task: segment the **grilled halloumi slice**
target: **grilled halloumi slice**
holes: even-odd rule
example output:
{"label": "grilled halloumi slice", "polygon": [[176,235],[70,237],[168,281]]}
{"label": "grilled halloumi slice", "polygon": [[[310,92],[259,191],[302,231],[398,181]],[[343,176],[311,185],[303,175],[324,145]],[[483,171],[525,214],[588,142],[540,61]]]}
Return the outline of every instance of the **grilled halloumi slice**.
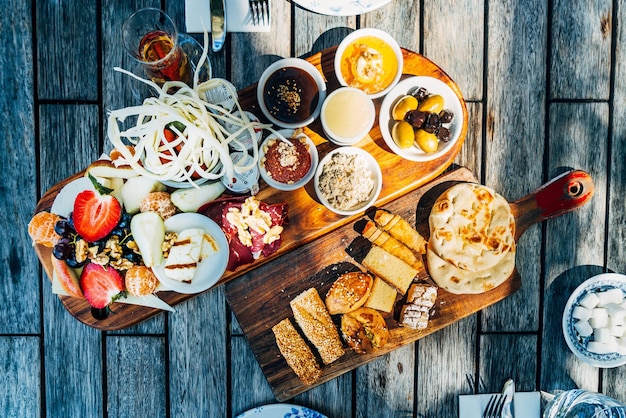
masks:
{"label": "grilled halloumi slice", "polygon": [[200,262],[205,232],[201,229],[197,228],[191,228],[180,232],[176,241],[171,248],[165,264],[165,272],[166,276],[174,280],[188,283],[192,281],[198,264]]}

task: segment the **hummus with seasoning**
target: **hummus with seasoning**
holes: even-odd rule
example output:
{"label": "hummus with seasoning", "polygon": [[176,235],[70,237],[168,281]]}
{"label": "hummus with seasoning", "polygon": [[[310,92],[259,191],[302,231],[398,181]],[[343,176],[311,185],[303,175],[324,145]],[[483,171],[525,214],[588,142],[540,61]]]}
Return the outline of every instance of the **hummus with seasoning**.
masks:
{"label": "hummus with seasoning", "polygon": [[373,94],[381,91],[388,87],[393,81],[398,69],[398,61],[392,47],[382,39],[372,36],[365,36],[356,40],[347,46],[341,57],[341,73],[348,86],[355,87],[362,90],[368,94]]}
{"label": "hummus with seasoning", "polygon": [[263,152],[266,154],[261,160],[261,165],[272,179],[278,182],[288,184],[292,184],[303,178],[309,172],[312,163],[308,145],[305,137],[296,137],[287,138],[288,143],[279,139],[270,139],[264,146]]}

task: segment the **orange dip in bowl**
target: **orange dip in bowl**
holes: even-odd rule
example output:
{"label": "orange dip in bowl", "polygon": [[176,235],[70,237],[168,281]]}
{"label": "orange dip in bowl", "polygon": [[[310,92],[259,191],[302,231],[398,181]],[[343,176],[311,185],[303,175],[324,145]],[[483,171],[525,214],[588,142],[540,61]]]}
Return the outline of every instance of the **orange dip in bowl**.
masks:
{"label": "orange dip in bowl", "polygon": [[374,94],[379,92],[390,86],[394,80],[398,71],[398,60],[392,46],[384,40],[378,37],[370,35],[367,35],[356,39],[347,46],[341,55],[340,62],[340,67],[341,75],[344,79],[347,85],[362,90],[368,94]]}

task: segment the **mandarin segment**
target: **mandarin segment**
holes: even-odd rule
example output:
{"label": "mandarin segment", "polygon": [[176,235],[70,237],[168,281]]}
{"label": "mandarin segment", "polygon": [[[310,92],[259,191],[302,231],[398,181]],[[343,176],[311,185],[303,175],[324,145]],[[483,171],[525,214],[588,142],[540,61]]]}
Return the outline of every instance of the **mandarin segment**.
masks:
{"label": "mandarin segment", "polygon": [[54,227],[57,221],[63,219],[58,215],[43,211],[34,215],[28,225],[28,232],[34,244],[39,244],[51,248],[55,245],[60,238],[60,236],[55,232]]}

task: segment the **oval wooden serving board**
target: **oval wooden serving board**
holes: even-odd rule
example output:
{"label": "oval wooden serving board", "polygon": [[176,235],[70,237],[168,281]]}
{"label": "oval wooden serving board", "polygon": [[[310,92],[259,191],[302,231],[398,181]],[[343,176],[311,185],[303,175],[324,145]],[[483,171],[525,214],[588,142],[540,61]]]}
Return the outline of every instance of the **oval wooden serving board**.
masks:
{"label": "oval wooden serving board", "polygon": [[[314,385],[305,386],[292,371],[278,350],[271,327],[285,318],[293,318],[289,302],[303,291],[315,286],[323,300],[334,280],[343,272],[355,269],[363,269],[344,251],[358,235],[353,228],[353,223],[349,223],[315,241],[283,256],[279,262],[262,266],[225,285],[226,297],[275,396],[280,402],[369,362],[382,355],[419,339],[497,302],[514,293],[522,284],[517,270],[501,285],[487,292],[476,295],[454,295],[440,288],[427,329],[419,331],[408,328],[399,327],[397,322],[402,301],[397,300],[395,312],[383,314],[390,330],[390,341],[375,354],[357,354],[346,347],[346,354],[330,365],[324,366],[321,379]],[[586,172],[574,171],[560,176],[531,194],[510,204],[516,221],[516,242],[528,227],[536,223],[574,209],[589,201],[593,193],[593,184]],[[425,237],[429,238],[428,219],[433,203],[448,188],[460,182],[477,182],[473,174],[465,168],[458,168],[382,207],[406,219]]]}
{"label": "oval wooden serving board", "polygon": [[[458,116],[463,118],[463,127],[458,141],[447,153],[432,161],[419,163],[406,160],[393,153],[386,144],[376,123],[367,137],[355,145],[366,150],[377,159],[383,174],[383,187],[376,205],[383,205],[425,184],[438,176],[450,165],[461,148],[467,133],[467,111],[460,89],[445,72],[430,60],[414,52],[403,50],[404,66],[404,77],[415,75],[430,76],[441,80],[451,87],[462,103],[463,114]],[[270,263],[268,269],[283,263],[279,258],[302,245],[313,241],[351,221],[355,218],[336,215],[317,201],[312,181],[304,187],[292,192],[281,192],[267,186],[261,181],[258,198],[268,203],[288,202],[289,208],[289,224],[283,232],[283,242],[279,250],[270,257],[260,259],[233,272],[226,272],[217,284],[223,284],[266,263]],[[120,303],[116,303],[111,307],[115,314],[101,320],[95,319],[87,302],[80,299],[60,296],[61,301],[70,314],[85,324],[103,330],[119,330],[136,324],[162,312],[157,309]],[[329,48],[306,59],[319,69],[327,82],[328,94],[340,85],[334,74],[333,64],[336,48]],[[316,121],[304,130],[316,145],[321,159],[336,146],[325,139],[320,121]],[[239,91],[240,105],[264,120],[256,100],[256,84]],[[49,210],[56,196],[64,185],[84,174],[78,173],[54,186],[43,195],[36,208],[36,212]],[[50,249],[37,244],[34,248],[48,276],[52,279],[52,266],[50,262]],[[170,292],[159,292],[158,296],[173,307],[194,296]],[[381,98],[375,101],[377,114],[382,102]]]}

